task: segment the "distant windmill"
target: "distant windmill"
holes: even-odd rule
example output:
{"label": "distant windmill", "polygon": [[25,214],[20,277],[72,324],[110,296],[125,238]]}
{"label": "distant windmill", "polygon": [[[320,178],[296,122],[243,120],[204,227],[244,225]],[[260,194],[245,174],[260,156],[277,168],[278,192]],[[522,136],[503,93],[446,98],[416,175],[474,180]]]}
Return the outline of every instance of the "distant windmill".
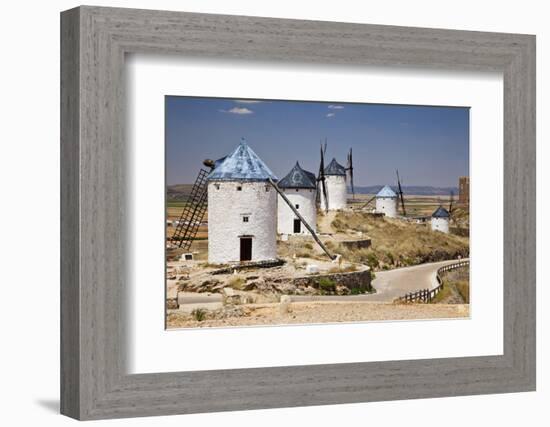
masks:
{"label": "distant windmill", "polygon": [[398,195],[400,199],[403,212],[403,216],[406,216],[406,213],[404,200],[403,193],[399,176],[399,173],[397,169],[396,171],[397,177],[398,191]]}
{"label": "distant windmill", "polygon": [[347,166],[346,171],[347,171],[349,175],[351,188],[352,194],[353,199],[355,199],[354,187],[353,174],[353,165],[352,148],[350,148],[347,158]]}

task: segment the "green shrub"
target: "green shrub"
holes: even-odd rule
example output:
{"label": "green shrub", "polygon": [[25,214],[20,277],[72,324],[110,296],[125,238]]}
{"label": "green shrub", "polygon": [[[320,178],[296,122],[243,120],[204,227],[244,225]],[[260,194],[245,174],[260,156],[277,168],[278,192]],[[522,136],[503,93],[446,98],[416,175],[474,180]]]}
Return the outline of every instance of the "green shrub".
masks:
{"label": "green shrub", "polygon": [[322,277],[319,281],[319,288],[323,291],[327,292],[328,291],[333,291],[335,288],[336,282],[333,280],[327,277]]}
{"label": "green shrub", "polygon": [[366,254],[366,263],[371,269],[375,269],[378,268],[379,264],[379,261],[375,253],[371,252]]}
{"label": "green shrub", "polygon": [[203,321],[206,317],[207,312],[205,309],[199,308],[195,308],[197,309],[192,310],[191,314],[195,320],[199,322]]}

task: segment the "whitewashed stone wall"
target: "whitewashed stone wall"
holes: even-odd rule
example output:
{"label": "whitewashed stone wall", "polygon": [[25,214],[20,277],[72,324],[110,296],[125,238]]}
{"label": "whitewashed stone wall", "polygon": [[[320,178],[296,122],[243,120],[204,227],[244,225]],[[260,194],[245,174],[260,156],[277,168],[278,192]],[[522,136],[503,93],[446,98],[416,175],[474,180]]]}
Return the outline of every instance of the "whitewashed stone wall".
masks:
{"label": "whitewashed stone wall", "polygon": [[[310,226],[316,231],[316,220],[317,216],[316,201],[316,191],[313,189],[300,189],[286,188],[282,189],[286,196],[294,206],[298,205],[300,207],[297,210]],[[298,219],[287,203],[283,200],[281,196],[278,196],[278,234],[294,234],[294,219]],[[302,223],[300,234],[309,234],[309,232]]]}
{"label": "whitewashed stone wall", "polygon": [[431,220],[431,229],[434,231],[439,231],[445,233],[449,233],[449,220],[446,218],[432,217]]}
{"label": "whitewashed stone wall", "polygon": [[[252,261],[257,261],[273,259],[277,257],[276,243],[277,229],[277,192],[266,182],[253,182],[216,181],[208,183],[208,262],[214,264],[222,264],[240,261],[240,236],[252,236]],[[243,216],[249,216],[248,222],[243,222]],[[242,187],[241,191],[236,190],[238,186]]]}
{"label": "whitewashed stone wall", "polygon": [[384,213],[388,217],[392,218],[397,216],[397,198],[383,197],[376,197],[376,213]]}
{"label": "whitewashed stone wall", "polygon": [[[347,204],[347,189],[345,176],[337,175],[329,175],[325,177],[325,180],[328,198],[328,206],[329,210],[334,210],[345,209]],[[321,188],[321,208],[325,209],[324,195]]]}

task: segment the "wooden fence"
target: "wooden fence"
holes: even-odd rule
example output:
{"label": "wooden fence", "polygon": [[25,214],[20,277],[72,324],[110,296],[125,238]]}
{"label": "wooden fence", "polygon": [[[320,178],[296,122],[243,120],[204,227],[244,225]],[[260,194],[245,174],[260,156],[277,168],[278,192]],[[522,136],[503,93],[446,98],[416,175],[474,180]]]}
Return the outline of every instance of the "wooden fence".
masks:
{"label": "wooden fence", "polygon": [[430,303],[435,297],[444,287],[442,274],[449,271],[470,266],[469,265],[469,260],[464,260],[456,263],[447,265],[442,267],[437,270],[436,277],[438,284],[437,288],[429,289],[424,289],[413,291],[395,299],[394,302],[403,303]]}

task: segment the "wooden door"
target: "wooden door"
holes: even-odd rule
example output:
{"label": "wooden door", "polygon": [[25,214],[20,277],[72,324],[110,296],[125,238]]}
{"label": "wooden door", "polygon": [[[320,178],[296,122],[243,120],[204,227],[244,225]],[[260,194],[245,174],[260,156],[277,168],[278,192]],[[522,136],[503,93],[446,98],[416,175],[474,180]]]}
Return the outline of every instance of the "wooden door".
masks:
{"label": "wooden door", "polygon": [[241,237],[240,240],[240,261],[250,261],[252,258],[252,238],[248,237]]}
{"label": "wooden door", "polygon": [[294,219],[294,223],[293,232],[296,233],[301,233],[301,221],[298,219]]}

